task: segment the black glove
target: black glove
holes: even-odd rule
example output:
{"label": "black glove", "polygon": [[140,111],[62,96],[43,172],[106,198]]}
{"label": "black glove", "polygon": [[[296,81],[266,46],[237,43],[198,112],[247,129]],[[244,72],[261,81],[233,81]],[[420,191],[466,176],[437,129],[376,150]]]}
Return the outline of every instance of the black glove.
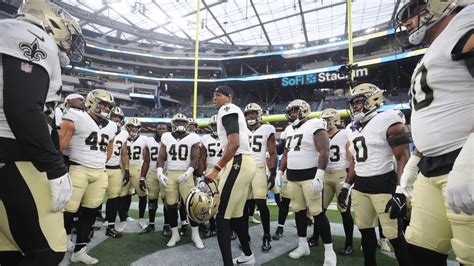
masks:
{"label": "black glove", "polygon": [[129,183],[130,179],[130,173],[128,169],[125,169],[123,179],[122,185],[125,186]]}
{"label": "black glove", "polygon": [[276,169],[277,168],[271,168],[270,170],[270,174],[267,180],[267,182],[268,190],[272,190],[275,185]]}
{"label": "black glove", "polygon": [[338,204],[341,208],[346,209],[347,207],[346,201],[348,196],[348,189],[343,187],[340,192],[338,196]]}
{"label": "black glove", "polygon": [[146,190],[145,178],[141,177],[143,178],[140,178],[139,183],[139,188],[143,191],[145,192]]}
{"label": "black glove", "polygon": [[390,218],[393,219],[398,218],[402,218],[406,215],[407,207],[406,201],[406,197],[404,194],[400,193],[395,193],[392,197],[388,202],[385,209],[385,213],[390,212]]}

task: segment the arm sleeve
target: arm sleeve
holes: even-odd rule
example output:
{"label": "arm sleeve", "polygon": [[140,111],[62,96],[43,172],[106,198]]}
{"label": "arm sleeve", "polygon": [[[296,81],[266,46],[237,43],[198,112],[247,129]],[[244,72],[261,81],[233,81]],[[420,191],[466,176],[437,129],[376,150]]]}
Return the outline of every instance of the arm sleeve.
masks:
{"label": "arm sleeve", "polygon": [[32,64],[31,63],[3,54],[3,60],[4,82],[3,90],[4,102],[4,110],[6,118],[18,145],[39,171],[43,172],[47,172],[48,179],[53,179],[64,175],[67,171],[60,154],[55,148],[51,137],[43,110],[44,105],[49,86],[49,76],[45,69],[38,65],[34,64],[31,72],[27,73],[21,70],[21,64]]}
{"label": "arm sleeve", "polygon": [[226,132],[227,136],[234,133],[239,133],[238,116],[238,114],[236,113],[232,113],[222,117],[222,123]]}

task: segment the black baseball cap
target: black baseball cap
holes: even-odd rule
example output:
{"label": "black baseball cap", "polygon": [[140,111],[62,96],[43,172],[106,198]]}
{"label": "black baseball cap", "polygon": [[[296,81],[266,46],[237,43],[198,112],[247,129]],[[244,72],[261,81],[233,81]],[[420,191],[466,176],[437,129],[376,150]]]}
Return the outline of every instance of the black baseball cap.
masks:
{"label": "black baseball cap", "polygon": [[233,89],[226,85],[220,85],[222,86],[218,86],[215,90],[214,93],[219,93],[228,97],[233,97]]}

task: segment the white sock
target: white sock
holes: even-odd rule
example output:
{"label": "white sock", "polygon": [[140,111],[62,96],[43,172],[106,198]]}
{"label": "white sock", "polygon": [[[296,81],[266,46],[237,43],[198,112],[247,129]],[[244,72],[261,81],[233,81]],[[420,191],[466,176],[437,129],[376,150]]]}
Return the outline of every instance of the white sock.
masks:
{"label": "white sock", "polygon": [[325,252],[325,253],[328,252],[334,252],[333,249],[333,244],[331,243],[327,244],[324,244]]}
{"label": "white sock", "polygon": [[299,241],[298,246],[302,246],[307,245],[307,241],[306,237],[299,237]]}

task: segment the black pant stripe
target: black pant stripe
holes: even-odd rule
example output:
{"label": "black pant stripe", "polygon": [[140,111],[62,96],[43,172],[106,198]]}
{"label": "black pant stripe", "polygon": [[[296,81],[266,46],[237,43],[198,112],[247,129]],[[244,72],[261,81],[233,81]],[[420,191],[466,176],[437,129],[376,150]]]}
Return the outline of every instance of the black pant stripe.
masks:
{"label": "black pant stripe", "polygon": [[[233,159],[233,164],[231,169],[226,180],[223,188],[221,192],[221,196],[220,203],[218,208],[218,212],[216,217],[224,219],[225,213],[227,209],[231,194],[233,188],[238,176],[239,175],[242,164],[242,156],[240,153],[239,155],[235,155]],[[234,167],[235,164],[238,167]]]}

